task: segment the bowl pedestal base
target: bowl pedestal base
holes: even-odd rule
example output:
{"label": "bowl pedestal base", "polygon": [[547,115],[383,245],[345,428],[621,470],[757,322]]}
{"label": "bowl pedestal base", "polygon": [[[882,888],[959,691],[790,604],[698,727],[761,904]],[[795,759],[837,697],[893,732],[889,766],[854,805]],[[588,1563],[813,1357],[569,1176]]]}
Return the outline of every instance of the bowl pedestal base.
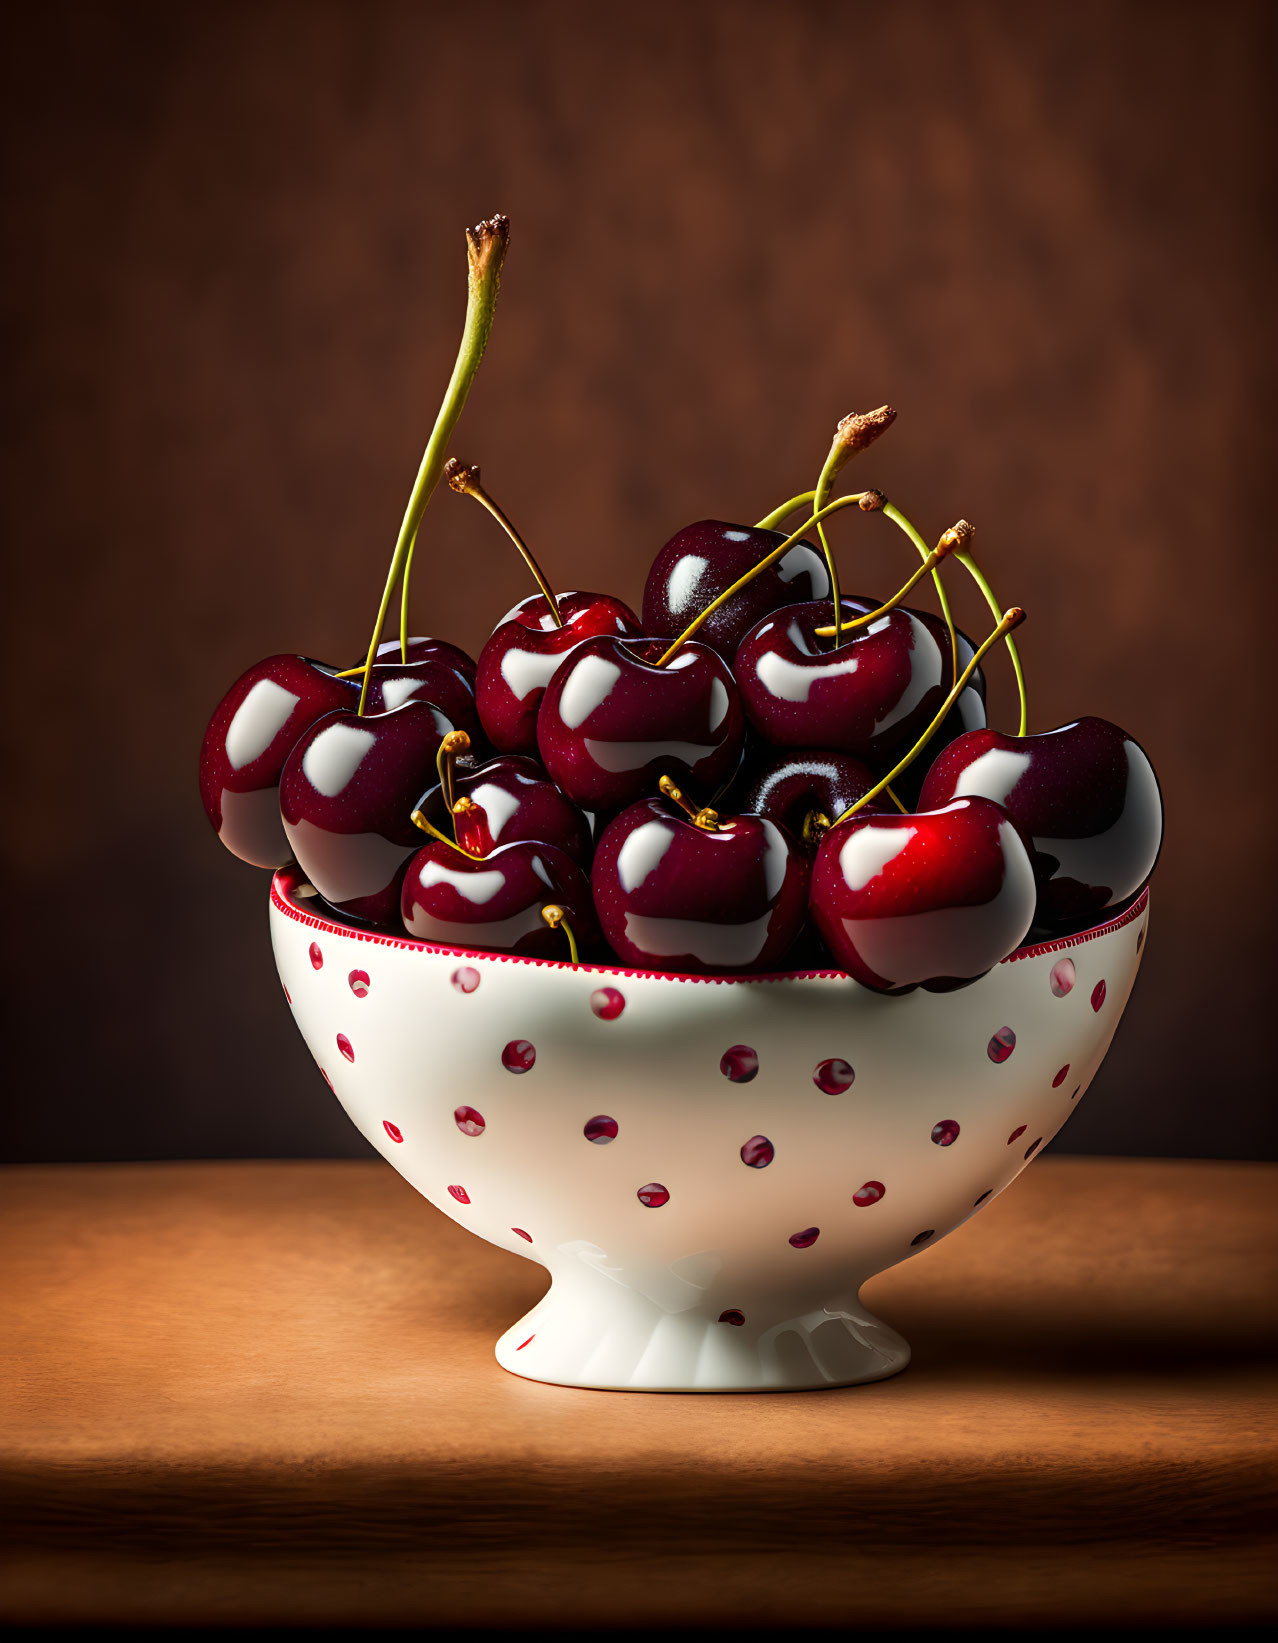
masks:
{"label": "bowl pedestal base", "polygon": [[741,1304],[742,1323],[720,1320],[720,1309],[693,1306],[672,1312],[634,1289],[596,1277],[583,1283],[576,1273],[557,1277],[543,1299],[501,1337],[494,1352],[500,1366],[530,1380],[595,1389],[662,1392],[788,1391],[847,1386],[886,1378],[906,1368],[911,1353],[907,1341],[862,1306],[854,1289],[806,1312],[776,1321],[776,1297]]}

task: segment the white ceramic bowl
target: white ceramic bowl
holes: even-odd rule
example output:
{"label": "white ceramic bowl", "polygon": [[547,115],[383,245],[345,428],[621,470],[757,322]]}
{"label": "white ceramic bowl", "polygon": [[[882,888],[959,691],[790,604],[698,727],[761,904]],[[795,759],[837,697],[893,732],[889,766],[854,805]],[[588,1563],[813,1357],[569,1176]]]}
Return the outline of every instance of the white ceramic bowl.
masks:
{"label": "white ceramic bowl", "polygon": [[358,930],[315,915],[314,893],[295,870],[281,871],[271,887],[271,927],[277,966],[299,1028],[329,1084],[362,1134],[433,1204],[477,1236],[547,1268],[552,1283],[543,1300],[496,1343],[499,1364],[530,1379],[601,1388],[683,1391],[797,1389],[882,1379],[908,1363],[908,1344],[860,1305],[858,1290],[872,1276],[939,1241],[1005,1188],[1063,1125],[1103,1060],[1135,978],[1146,931],[1148,892],[1117,919],[1085,934],[1019,950],[976,984],[952,993],[880,997],[839,973],[720,979],[681,977],[463,951]]}

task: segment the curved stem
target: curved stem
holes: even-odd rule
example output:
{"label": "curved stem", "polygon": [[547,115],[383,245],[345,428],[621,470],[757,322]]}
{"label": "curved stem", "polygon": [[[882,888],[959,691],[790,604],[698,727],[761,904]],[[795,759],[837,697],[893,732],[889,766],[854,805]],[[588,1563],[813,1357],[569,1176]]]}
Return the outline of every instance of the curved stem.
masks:
{"label": "curved stem", "polygon": [[502,509],[480,484],[480,469],[476,466],[463,466],[452,459],[444,466],[450,488],[479,502],[500,525],[520,554],[537,583],[557,625],[564,626],[555,595],[531,551]]}
{"label": "curved stem", "polygon": [[[832,648],[837,650],[842,642],[841,594],[836,561],[823,524],[818,521],[817,530],[829,577],[834,621],[832,631],[834,643]],[[812,504],[814,514],[819,515],[831,492],[836,475],[846,458],[838,439],[831,448],[819,477]]]}
{"label": "curved stem", "polygon": [[865,497],[877,495],[872,492],[851,494],[837,499],[809,517],[799,529],[783,540],[780,544],[709,603],[674,641],[656,662],[657,667],[664,666],[695,633],[715,610],[719,608],[764,570],[785,554],[811,528],[825,518],[849,506],[861,505]]}
{"label": "curved stem", "polygon": [[[1019,697],[1020,713],[1018,736],[1023,738],[1028,732],[1028,718],[1027,693],[1023,669],[1017,646],[1009,634],[1005,639],[1016,679]],[[969,552],[960,549],[954,556],[967,570],[982,593],[991,611],[997,616],[1000,608],[991,587]]]}
{"label": "curved stem", "polygon": [[561,929],[568,941],[571,964],[575,967],[579,965],[578,949],[573,932],[562,907],[556,904],[546,904],[541,910],[542,919],[553,929]]}
{"label": "curved stem", "polygon": [[401,574],[404,578],[401,600],[401,658],[406,661],[408,600],[412,553],[420,520],[441,475],[450,438],[463,409],[484,352],[492,324],[509,229],[508,219],[500,215],[467,231],[468,273],[468,298],[463,334],[454,368],[406,508],[369,645],[358,711],[362,715],[365,709],[371,668],[378,650],[392,594]]}
{"label": "curved stem", "polygon": [[[950,550],[939,548],[931,551],[920,566],[892,598],[876,609],[844,622],[841,627],[846,632],[871,624],[899,606],[917,583],[945,558]],[[833,625],[813,629],[815,636],[828,637],[836,632]]]}
{"label": "curved stem", "polygon": [[901,814],[910,814],[907,806],[903,804],[893,789],[890,785],[885,784],[883,790],[891,802]]}
{"label": "curved stem", "polygon": [[802,508],[808,508],[812,503],[816,493],[812,491],[807,491],[794,497],[757,522],[755,528],[760,529],[776,529],[779,524]]}
{"label": "curved stem", "polygon": [[432,824],[420,809],[414,809],[410,818],[413,824],[437,841],[445,844],[468,860],[473,861],[477,859],[454,839],[450,838]]}
{"label": "curved stem", "polygon": [[[952,678],[958,675],[957,634],[948,598],[939,570],[934,568],[932,574],[937,596],[950,638],[951,652]],[[891,502],[884,504],[883,511],[911,540],[922,558],[926,560],[930,550],[910,520]],[[995,610],[996,617],[1001,612]]]}
{"label": "curved stem", "polygon": [[469,735],[465,731],[454,730],[449,732],[441,739],[436,756],[436,768],[446,807],[451,815],[454,810],[453,774],[456,757],[470,750],[471,743]]}
{"label": "curved stem", "polygon": [[835,825],[849,818],[882,792],[889,789],[889,784],[908,767],[928,743],[967,684],[980,661],[990,648],[1024,620],[1024,612],[1018,607],[1013,607],[1003,615],[998,625],[978,649],[946,697],[936,715],[911,749],[886,776],[839,816]]}

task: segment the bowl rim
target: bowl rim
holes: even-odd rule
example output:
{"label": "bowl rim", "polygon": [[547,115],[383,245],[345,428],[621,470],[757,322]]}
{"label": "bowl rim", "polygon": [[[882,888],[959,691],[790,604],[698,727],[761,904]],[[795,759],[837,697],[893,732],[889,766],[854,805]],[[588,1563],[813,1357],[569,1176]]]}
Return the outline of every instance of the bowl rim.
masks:
{"label": "bowl rim", "polygon": [[[569,960],[548,959],[439,944],[408,936],[360,928],[310,911],[296,900],[299,888],[308,882],[298,865],[291,864],[277,870],[272,877],[270,899],[273,908],[294,922],[332,935],[383,946],[415,950],[433,956],[456,958],[470,962],[503,963],[553,969],[608,977],[722,985],[731,985],[820,980],[845,982],[851,979],[846,972],[830,969],[824,970],[690,975],[592,963],[571,964]],[[1128,907],[1111,919],[1084,931],[1020,947],[999,962],[1006,964],[1084,945],[1139,919],[1149,904],[1148,884]]]}

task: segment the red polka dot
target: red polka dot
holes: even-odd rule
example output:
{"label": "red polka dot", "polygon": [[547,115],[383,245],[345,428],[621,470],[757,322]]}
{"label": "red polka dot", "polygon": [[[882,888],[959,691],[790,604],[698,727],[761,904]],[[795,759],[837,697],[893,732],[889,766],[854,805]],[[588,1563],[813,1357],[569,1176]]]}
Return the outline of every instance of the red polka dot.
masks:
{"label": "red polka dot", "polygon": [[510,1229],[518,1236],[531,1244],[533,1241],[532,1236],[526,1230],[516,1227]]}
{"label": "red polka dot", "polygon": [[367,972],[357,969],[350,972],[348,978],[348,983],[352,993],[361,998],[367,996],[370,989],[370,980]]}
{"label": "red polka dot", "polygon": [[388,1120],[383,1120],[383,1126],[390,1139],[397,1143],[402,1143],[403,1139],[402,1133],[398,1127]]}
{"label": "red polka dot", "polygon": [[911,1247],[917,1247],[935,1236],[935,1229],[930,1229],[917,1234],[911,1241]]}
{"label": "red polka dot", "polygon": [[1105,980],[1101,979],[1093,990],[1091,996],[1091,1006],[1094,1012],[1099,1012],[1105,1002],[1107,989]]}
{"label": "red polka dot", "polygon": [[473,1107],[463,1105],[456,1108],[454,1114],[456,1125],[463,1134],[473,1137],[482,1135],[486,1127],[484,1117]]}
{"label": "red polka dot", "polygon": [[527,1040],[520,1039],[508,1042],[502,1052],[502,1063],[506,1070],[514,1074],[523,1074],[532,1068],[536,1059],[535,1047]]}
{"label": "red polka dot", "polygon": [[751,1168],[764,1168],[771,1164],[775,1156],[774,1146],[766,1136],[755,1135],[742,1145],[740,1153],[743,1162]]}
{"label": "red polka dot", "polygon": [[323,1078],[330,1088],[335,1093],[335,1087],[330,1076],[328,1074],[326,1070],[321,1067],[320,1070]]}
{"label": "red polka dot", "polygon": [[667,1189],[659,1183],[652,1182],[642,1186],[637,1192],[638,1199],[646,1207],[656,1208],[664,1206],[669,1200],[670,1195]]}
{"label": "red polka dot", "polygon": [[1016,1045],[1016,1033],[1009,1027],[1003,1026],[990,1039],[987,1048],[988,1057],[994,1064],[1002,1064],[1012,1055]]}
{"label": "red polka dot", "polygon": [[455,1200],[464,1205],[468,1205],[471,1201],[468,1194],[464,1188],[459,1185],[449,1185],[447,1191]]}
{"label": "red polka dot", "polygon": [[353,1048],[349,1039],[345,1034],[339,1033],[336,1036],[336,1044],[340,1052],[348,1061],[353,1063],[355,1058]]}
{"label": "red polka dot", "polygon": [[731,1309],[720,1313],[719,1322],[739,1327],[744,1325],[745,1321],[744,1314],[737,1310]]}
{"label": "red polka dot", "polygon": [[597,989],[591,994],[590,1003],[593,1013],[602,1020],[609,1021],[617,1019],[625,1009],[625,998],[619,989],[610,986]]}
{"label": "red polka dot", "polygon": [[314,969],[318,971],[323,967],[323,957],[321,949],[317,943],[311,942],[309,949],[309,955],[310,961]]}
{"label": "red polka dot", "polygon": [[283,989],[285,993],[286,1001],[291,1004],[291,995],[286,985]]}
{"label": "red polka dot", "polygon": [[1008,1138],[1007,1145],[1011,1145],[1025,1133],[1027,1126],[1023,1124],[1014,1129]]}
{"label": "red polka dot", "polygon": [[586,1139],[595,1144],[608,1144],[617,1137],[619,1130],[618,1122],[612,1117],[605,1115],[597,1115],[587,1121],[583,1127],[583,1133]]}
{"label": "red polka dot", "polygon": [[521,1351],[535,1339],[535,1333],[527,1338],[517,1346],[516,1350]]}
{"label": "red polka dot", "polygon": [[931,1141],[938,1146],[948,1147],[957,1139],[960,1133],[960,1125],[956,1120],[947,1119],[939,1122],[931,1129]]}
{"label": "red polka dot", "polygon": [[876,1181],[867,1181],[852,1194],[852,1202],[858,1207],[867,1207],[876,1203],[884,1197],[886,1188],[883,1183]]}
{"label": "red polka dot", "polygon": [[758,1055],[753,1048],[745,1045],[736,1045],[731,1047],[723,1054],[720,1064],[720,1072],[732,1082],[748,1082],[753,1080],[757,1074],[759,1065]]}
{"label": "red polka dot", "polygon": [[1050,989],[1055,997],[1064,997],[1072,990],[1076,979],[1076,970],[1073,960],[1066,956],[1053,965],[1049,977]]}
{"label": "red polka dot", "polygon": [[1025,1152],[1024,1157],[1027,1161],[1042,1144],[1042,1136],[1033,1142],[1029,1148]]}
{"label": "red polka dot", "polygon": [[819,1063],[813,1072],[813,1083],[825,1094],[841,1094],[851,1086],[855,1079],[855,1072],[848,1062],[840,1058],[830,1058]]}
{"label": "red polka dot", "polygon": [[1069,1064],[1065,1064],[1058,1072],[1051,1083],[1053,1088],[1059,1087],[1063,1083],[1069,1072],[1070,1068]]}
{"label": "red polka dot", "polygon": [[452,986],[457,990],[465,994],[473,993],[478,987],[480,983],[480,974],[474,967],[464,966],[454,970],[451,977]]}
{"label": "red polka dot", "polygon": [[788,1241],[793,1248],[800,1249],[805,1249],[813,1246],[820,1236],[820,1229],[816,1227],[809,1227],[790,1236]]}

